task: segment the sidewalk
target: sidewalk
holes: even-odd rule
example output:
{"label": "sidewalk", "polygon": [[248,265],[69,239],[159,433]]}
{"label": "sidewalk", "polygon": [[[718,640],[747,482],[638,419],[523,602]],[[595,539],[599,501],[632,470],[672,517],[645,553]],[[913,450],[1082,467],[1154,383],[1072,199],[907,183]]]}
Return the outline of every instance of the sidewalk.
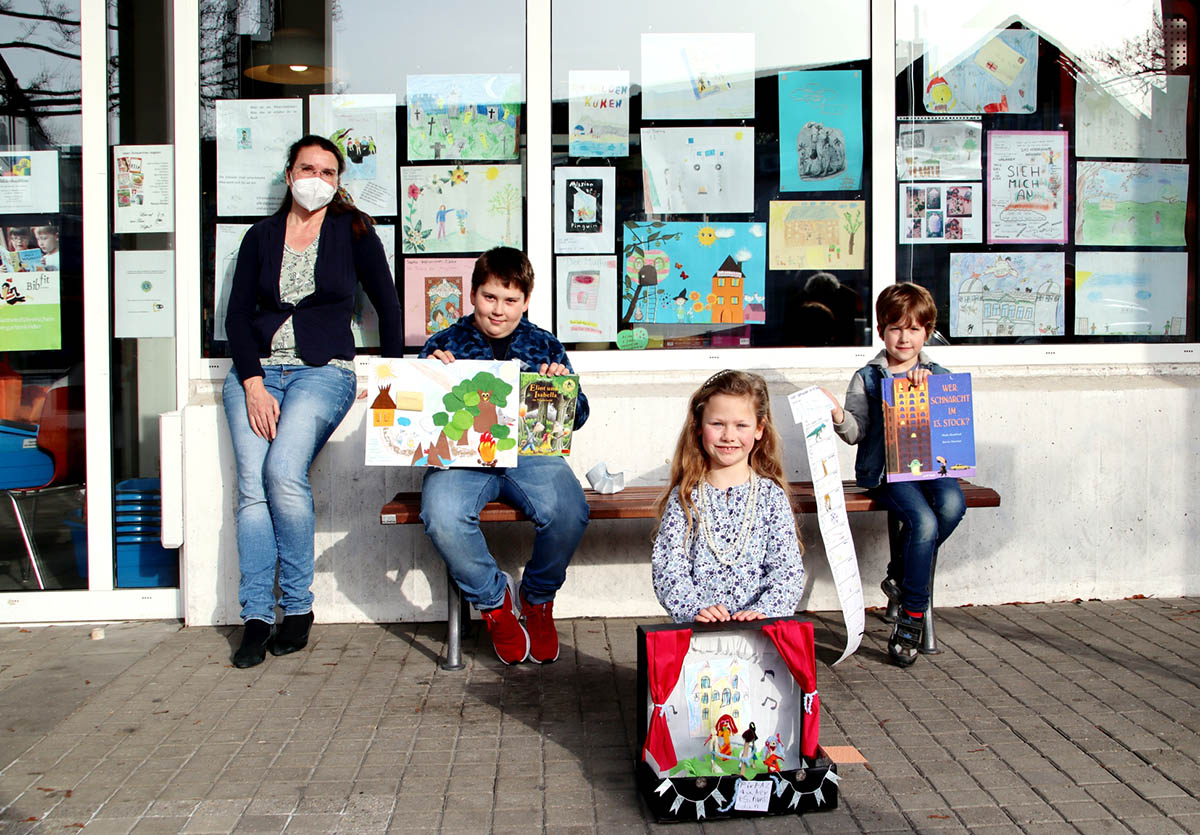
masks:
{"label": "sidewalk", "polygon": [[[555,665],[503,667],[475,633],[465,643],[466,671],[448,674],[437,667],[445,624],[317,625],[309,650],[241,672],[228,663],[236,631],[152,623],[108,625],[103,640],[89,640],[91,626],[0,630],[0,833],[287,832],[698,832],[698,825],[657,826],[646,820],[631,781],[636,710],[634,620],[562,621],[563,654]],[[862,649],[832,670],[842,632],[839,613],[817,614],[823,745],[854,745],[869,763],[841,765],[840,804],[832,813],[704,824],[707,833],[783,832],[1198,833],[1200,825],[1200,598],[1024,605],[938,610],[938,638],[945,651],[902,671],[885,661],[887,626],[870,613]]]}

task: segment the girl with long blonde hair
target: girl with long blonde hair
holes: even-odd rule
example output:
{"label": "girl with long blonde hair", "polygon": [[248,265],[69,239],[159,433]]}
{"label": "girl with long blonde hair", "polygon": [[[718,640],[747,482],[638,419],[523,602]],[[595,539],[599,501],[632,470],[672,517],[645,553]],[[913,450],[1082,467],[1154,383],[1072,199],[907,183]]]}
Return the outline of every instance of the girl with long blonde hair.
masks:
{"label": "girl with long blonde hair", "polygon": [[782,465],[781,442],[772,418],[766,381],[759,375],[727,369],[712,376],[692,396],[672,461],[669,486],[659,504],[659,525],[651,558],[654,589],[661,604],[676,622],[746,620],[794,614],[805,584],[802,553]]}

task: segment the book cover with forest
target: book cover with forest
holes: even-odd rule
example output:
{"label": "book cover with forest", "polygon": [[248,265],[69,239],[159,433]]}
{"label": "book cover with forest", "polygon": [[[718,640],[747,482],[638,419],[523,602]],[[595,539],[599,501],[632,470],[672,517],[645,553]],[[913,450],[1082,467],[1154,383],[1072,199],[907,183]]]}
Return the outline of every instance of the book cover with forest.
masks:
{"label": "book cover with forest", "polygon": [[565,456],[570,454],[579,384],[578,375],[552,376],[524,372],[520,376],[518,455]]}
{"label": "book cover with forest", "polygon": [[975,475],[976,469],[973,424],[973,393],[970,373],[932,375],[921,385],[912,384],[907,377],[895,377],[883,385],[884,428],[887,460],[886,477],[889,482],[926,480],[946,477],[969,478]]}

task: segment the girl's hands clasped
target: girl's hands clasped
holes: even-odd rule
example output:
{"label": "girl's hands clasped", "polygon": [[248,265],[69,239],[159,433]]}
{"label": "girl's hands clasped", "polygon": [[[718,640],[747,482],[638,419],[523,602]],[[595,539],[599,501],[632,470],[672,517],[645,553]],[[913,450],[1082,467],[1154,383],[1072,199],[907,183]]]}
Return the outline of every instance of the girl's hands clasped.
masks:
{"label": "girl's hands clasped", "polygon": [[724,622],[732,620],[737,621],[750,621],[764,619],[766,615],[753,610],[743,610],[731,614],[722,603],[700,609],[696,616],[694,621],[703,623]]}

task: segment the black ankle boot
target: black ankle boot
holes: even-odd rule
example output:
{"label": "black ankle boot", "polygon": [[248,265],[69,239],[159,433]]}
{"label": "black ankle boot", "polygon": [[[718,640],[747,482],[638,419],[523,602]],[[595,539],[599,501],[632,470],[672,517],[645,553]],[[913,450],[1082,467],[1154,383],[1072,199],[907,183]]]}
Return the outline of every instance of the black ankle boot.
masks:
{"label": "black ankle boot", "polygon": [[310,612],[298,615],[285,615],[280,625],[274,641],[270,648],[271,653],[276,656],[286,655],[303,649],[307,644],[311,627],[315,616]]}
{"label": "black ankle boot", "polygon": [[249,619],[245,623],[241,645],[235,653],[233,659],[234,666],[238,668],[249,668],[260,664],[264,661],[266,652],[271,643],[275,633],[274,625],[258,619]]}

